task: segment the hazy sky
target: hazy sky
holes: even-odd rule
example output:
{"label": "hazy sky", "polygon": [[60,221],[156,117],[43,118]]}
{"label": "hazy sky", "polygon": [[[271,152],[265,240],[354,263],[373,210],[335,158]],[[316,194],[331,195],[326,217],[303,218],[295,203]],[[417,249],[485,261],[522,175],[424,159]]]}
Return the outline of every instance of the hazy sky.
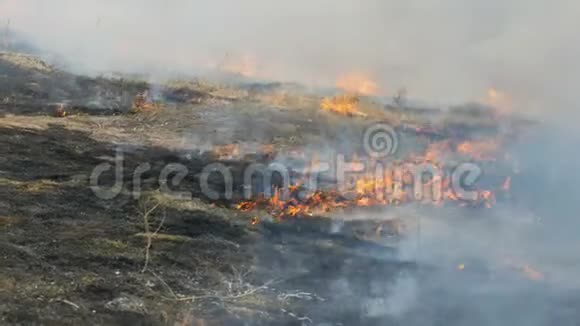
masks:
{"label": "hazy sky", "polygon": [[10,19],[11,28],[20,31],[42,48],[62,54],[74,66],[102,70],[166,68],[183,71],[214,64],[225,58],[244,62],[258,76],[320,84],[332,84],[338,75],[352,71],[363,72],[375,78],[386,95],[403,86],[407,88],[410,96],[422,98],[436,103],[483,99],[490,86],[509,94],[516,110],[549,112],[574,106],[576,89],[580,82],[580,32],[580,4],[571,0],[561,0],[553,2],[534,0],[409,0],[405,1],[383,0],[215,0],[211,1],[161,0],[0,0],[0,24]]}

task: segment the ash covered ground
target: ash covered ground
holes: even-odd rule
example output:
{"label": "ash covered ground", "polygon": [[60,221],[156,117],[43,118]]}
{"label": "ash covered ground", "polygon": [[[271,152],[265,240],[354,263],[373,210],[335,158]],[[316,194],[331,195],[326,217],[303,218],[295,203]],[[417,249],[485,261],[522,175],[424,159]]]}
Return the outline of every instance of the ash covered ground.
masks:
{"label": "ash covered ground", "polygon": [[[578,173],[570,172],[572,162],[547,163],[538,146],[555,155],[575,144],[560,141],[559,131],[519,117],[500,115],[490,107],[474,104],[441,111],[406,106],[400,98],[393,101],[357,95],[323,95],[295,84],[191,79],[153,84],[132,76],[83,77],[53,67],[34,57],[8,51],[0,54],[0,253],[0,318],[1,324],[195,325],[576,325],[580,317],[574,213],[572,181],[578,180]],[[319,160],[327,153],[342,153],[351,159],[361,152],[364,129],[378,122],[390,124],[398,133],[399,149],[393,160],[442,160],[455,155],[482,168],[477,200],[469,202],[448,196],[443,202],[373,199],[354,180],[354,198],[312,196],[302,201],[244,199],[243,171],[249,164],[279,162],[291,165],[295,156]],[[91,188],[90,175],[101,164],[115,165],[119,151],[123,156],[120,194],[110,199],[99,197]],[[234,178],[232,198],[225,198],[221,178],[209,178],[209,184],[221,197],[209,198],[200,185],[203,169],[210,163],[223,163]],[[165,192],[159,176],[168,164],[187,166],[187,174]],[[116,176],[105,172],[99,181],[112,187]],[[136,182],[134,171],[145,162],[149,165]],[[485,146],[490,139],[498,146]]]}

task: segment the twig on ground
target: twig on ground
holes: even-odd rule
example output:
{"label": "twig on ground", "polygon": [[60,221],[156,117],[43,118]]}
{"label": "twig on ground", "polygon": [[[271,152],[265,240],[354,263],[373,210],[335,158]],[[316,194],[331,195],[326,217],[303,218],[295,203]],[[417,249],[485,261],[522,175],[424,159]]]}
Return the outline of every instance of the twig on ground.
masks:
{"label": "twig on ground", "polygon": [[194,301],[202,299],[218,299],[224,301],[229,300],[233,300],[238,299],[252,295],[262,290],[267,289],[272,282],[268,282],[263,285],[258,287],[255,287],[244,292],[234,295],[225,295],[227,296],[220,295],[210,295],[196,296],[184,297],[176,299],[178,301]]}
{"label": "twig on ground", "polygon": [[57,299],[57,301],[61,302],[68,305],[72,307],[76,310],[82,309],[81,308],[81,307],[73,302],[70,301],[65,299]]}
{"label": "twig on ground", "polygon": [[179,298],[175,293],[171,287],[159,276],[154,272],[150,270],[149,272],[164,286],[173,297],[173,299],[179,299]]}
{"label": "twig on ground", "polygon": [[[222,243],[226,245],[228,245],[234,247],[238,249],[240,248],[240,245],[232,241],[230,241],[220,237],[216,237],[215,235],[209,234],[203,237],[203,238],[207,239],[206,240],[218,243]],[[196,240],[198,239],[193,239]],[[204,239],[199,239],[202,240]]]}
{"label": "twig on ground", "polygon": [[320,297],[317,295],[313,293],[303,292],[296,292],[294,293],[285,293],[279,294],[277,298],[281,301],[286,301],[286,300],[291,298],[310,301],[315,299],[321,301],[325,301],[325,299]]}
{"label": "twig on ground", "polygon": [[149,218],[152,213],[161,205],[161,202],[158,202],[150,208],[147,207],[147,203],[145,202],[141,204],[140,211],[143,218],[144,228],[145,234],[147,241],[145,248],[145,260],[144,265],[141,272],[143,273],[147,271],[150,259],[150,249],[152,245],[152,240],[158,233],[161,229],[165,221],[166,217],[166,212],[164,211],[163,217],[161,221],[156,229],[152,234],[150,231],[150,223]]}
{"label": "twig on ground", "polygon": [[282,312],[293,318],[294,318],[299,321],[304,322],[313,323],[313,320],[310,318],[306,316],[299,316],[296,314],[292,312],[288,311],[284,309],[281,309]]}

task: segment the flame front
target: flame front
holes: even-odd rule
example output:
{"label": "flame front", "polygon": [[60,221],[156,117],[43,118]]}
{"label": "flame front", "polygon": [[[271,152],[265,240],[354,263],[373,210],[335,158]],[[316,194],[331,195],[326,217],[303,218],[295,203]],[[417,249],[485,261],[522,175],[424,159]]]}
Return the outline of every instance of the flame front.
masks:
{"label": "flame front", "polygon": [[[411,170],[406,169],[407,166],[416,166],[422,164],[430,164],[436,168],[441,169],[448,156],[469,154],[476,158],[490,159],[493,146],[487,144],[483,146],[485,155],[475,150],[479,146],[479,142],[470,143],[464,142],[454,147],[448,140],[430,144],[421,155],[415,153],[394,167],[390,166],[379,172],[357,174],[350,184],[350,188],[343,185],[336,185],[309,193],[303,185],[307,184],[308,176],[285,189],[275,189],[272,198],[259,197],[248,201],[241,202],[237,207],[243,211],[262,209],[277,218],[305,216],[325,215],[330,212],[355,207],[386,206],[395,206],[417,201],[422,203],[440,206],[447,202],[457,202],[460,206],[471,205],[492,208],[496,202],[496,196],[494,191],[489,189],[476,190],[476,200],[471,202],[464,200],[454,192],[450,175],[435,175],[427,180],[414,180],[417,176],[413,174]],[[355,159],[351,163],[365,166],[372,165],[373,161],[362,163]],[[505,190],[505,182],[496,186],[496,190]],[[315,159],[310,163],[312,167],[316,166],[319,162]],[[282,196],[283,190],[287,196]]]}
{"label": "flame front", "polygon": [[365,114],[361,112],[359,104],[360,100],[359,100],[358,96],[352,95],[339,95],[334,97],[328,97],[323,99],[320,105],[321,109],[327,111],[338,113],[343,115],[352,116],[358,115],[359,116],[364,116]]}

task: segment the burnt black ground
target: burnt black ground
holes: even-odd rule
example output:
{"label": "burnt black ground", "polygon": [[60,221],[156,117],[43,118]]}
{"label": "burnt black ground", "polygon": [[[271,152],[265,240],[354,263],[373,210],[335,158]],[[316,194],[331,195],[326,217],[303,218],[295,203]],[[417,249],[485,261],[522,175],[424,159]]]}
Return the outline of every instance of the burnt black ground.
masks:
{"label": "burnt black ground", "polygon": [[[344,279],[361,284],[362,289],[369,286],[370,275],[389,275],[414,267],[411,262],[399,262],[380,256],[393,250],[347,236],[332,235],[316,226],[303,230],[292,225],[288,227],[266,224],[248,228],[247,217],[236,217],[240,214],[227,208],[212,208],[210,204],[198,204],[198,208],[178,209],[169,204],[162,209],[166,219],[162,233],[173,237],[153,242],[151,272],[142,273],[144,240],[135,236],[144,229],[138,211],[138,201],[126,195],[110,201],[98,199],[87,185],[86,173],[101,161],[95,157],[111,154],[112,145],[95,142],[87,134],[52,125],[44,130],[4,127],[0,132],[4,156],[2,160],[2,239],[0,246],[2,253],[2,320],[7,323],[74,324],[87,322],[93,324],[171,324],[192,308],[195,316],[211,321],[237,324],[236,313],[227,310],[232,305],[264,312],[258,313],[248,309],[244,318],[258,324],[277,324],[284,320],[293,323],[295,318],[282,311],[324,320],[359,320],[360,306],[344,311],[338,317],[334,308],[335,302],[343,302],[343,298],[333,298],[332,284]],[[234,281],[239,273],[246,275],[240,287],[272,284],[257,293],[258,298],[245,297],[225,305],[220,298],[207,298],[194,303],[182,302],[171,296],[171,292],[187,295],[201,295],[231,291],[224,288],[230,278]],[[126,156],[126,166],[130,166],[142,161],[164,163],[179,156],[163,148],[139,150],[134,157]],[[296,292],[307,292],[306,298],[277,299]],[[118,300],[130,302],[124,305],[115,305]],[[214,300],[227,307],[212,306]],[[212,209],[219,211],[219,215],[212,214]],[[274,303],[261,300],[280,301]]]}

